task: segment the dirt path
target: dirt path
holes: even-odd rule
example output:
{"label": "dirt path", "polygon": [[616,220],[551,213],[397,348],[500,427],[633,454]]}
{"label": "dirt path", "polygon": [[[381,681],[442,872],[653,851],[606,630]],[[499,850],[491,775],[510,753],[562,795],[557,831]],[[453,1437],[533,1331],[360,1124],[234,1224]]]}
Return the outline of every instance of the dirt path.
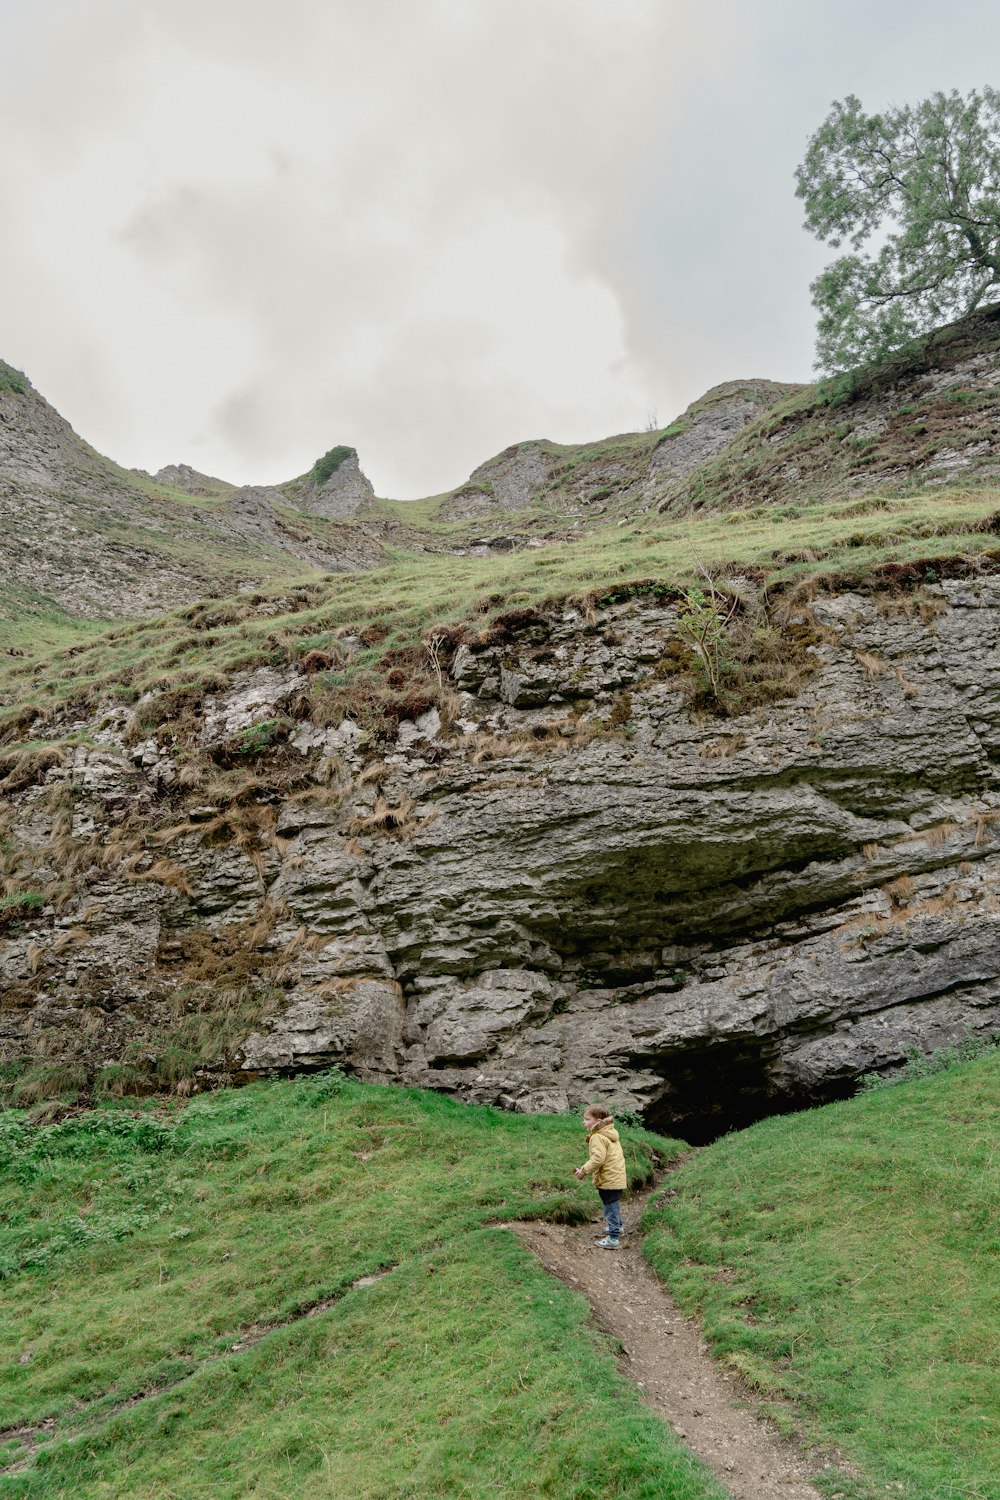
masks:
{"label": "dirt path", "polygon": [[[588,1298],[597,1324],[623,1346],[625,1370],[655,1411],[668,1422],[681,1439],[714,1471],[733,1500],[821,1500],[809,1480],[809,1464],[754,1414],[736,1379],[726,1375],[708,1354],[695,1327],[683,1317],[641,1253],[639,1238],[629,1235],[615,1252],[597,1247],[600,1225],[568,1227],[528,1221],[508,1225],[549,1271]],[[637,1195],[622,1209],[626,1230],[634,1230],[647,1195]]]}

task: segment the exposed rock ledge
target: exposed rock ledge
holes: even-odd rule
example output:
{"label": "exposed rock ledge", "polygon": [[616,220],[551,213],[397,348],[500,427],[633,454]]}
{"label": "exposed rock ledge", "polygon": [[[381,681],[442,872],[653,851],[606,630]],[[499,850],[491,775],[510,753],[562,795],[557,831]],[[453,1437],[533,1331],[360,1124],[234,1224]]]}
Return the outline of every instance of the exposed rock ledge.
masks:
{"label": "exposed rock ledge", "polygon": [[[847,1093],[860,1073],[900,1062],[907,1049],[1000,1033],[1000,580],[981,576],[935,584],[921,601],[844,594],[816,601],[819,666],[798,696],[727,723],[690,715],[672,677],[655,671],[674,630],[673,610],[632,601],[587,620],[572,612],[550,627],[529,623],[507,645],[459,651],[453,668],[461,702],[457,729],[447,734],[435,709],[402,727],[376,785],[356,779],[369,754],[358,726],[299,725],[292,740],[308,763],[342,766],[346,801],[340,809],[289,798],[280,809],[274,848],[262,859],[202,840],[199,809],[169,855],[194,892],[94,873],[76,908],[46,913],[0,948],[0,1044],[7,1056],[33,1051],[41,1034],[89,1024],[97,1062],[116,1059],[143,1037],[168,1035],[171,1002],[183,977],[176,957],[192,934],[240,933],[275,977],[281,1001],[216,1069],[239,1077],[340,1062],[366,1076],[439,1088],[523,1110],[568,1108],[595,1094],[697,1135],[769,1110]],[[48,775],[72,788],[75,832],[103,837],[133,804],[155,807],[177,778],[169,755],[150,742],[125,751],[120,714],[98,731],[103,745]],[[269,717],[295,681],[267,670],[238,682],[205,713],[205,738]],[[51,820],[44,786],[26,794],[17,838],[41,846]],[[549,736],[567,749],[498,751],[497,741],[563,720]],[[400,811],[401,832],[365,823],[376,801]]]}

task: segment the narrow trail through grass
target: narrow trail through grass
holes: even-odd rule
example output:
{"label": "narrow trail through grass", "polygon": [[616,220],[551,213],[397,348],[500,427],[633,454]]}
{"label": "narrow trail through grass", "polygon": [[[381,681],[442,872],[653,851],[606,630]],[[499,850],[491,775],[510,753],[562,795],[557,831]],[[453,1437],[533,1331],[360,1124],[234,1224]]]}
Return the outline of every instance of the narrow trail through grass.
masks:
{"label": "narrow trail through grass", "polygon": [[648,1404],[716,1475],[732,1500],[759,1500],[765,1496],[782,1496],[786,1500],[820,1500],[809,1476],[816,1467],[756,1414],[746,1388],[733,1373],[724,1371],[706,1350],[698,1328],[682,1315],[644,1257],[637,1229],[649,1196],[648,1188],[633,1195],[623,1208],[627,1237],[614,1253],[597,1247],[595,1225],[569,1226],[530,1221],[512,1225],[521,1241],[556,1278],[587,1298],[597,1325],[619,1345],[623,1369]]}

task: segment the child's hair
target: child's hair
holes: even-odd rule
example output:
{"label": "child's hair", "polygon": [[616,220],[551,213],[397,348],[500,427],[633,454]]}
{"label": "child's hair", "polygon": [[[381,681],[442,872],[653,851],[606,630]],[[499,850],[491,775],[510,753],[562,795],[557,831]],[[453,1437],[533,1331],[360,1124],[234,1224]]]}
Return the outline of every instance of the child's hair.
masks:
{"label": "child's hair", "polygon": [[584,1111],[597,1120],[605,1120],[611,1118],[610,1112],[603,1106],[599,1104],[589,1104]]}

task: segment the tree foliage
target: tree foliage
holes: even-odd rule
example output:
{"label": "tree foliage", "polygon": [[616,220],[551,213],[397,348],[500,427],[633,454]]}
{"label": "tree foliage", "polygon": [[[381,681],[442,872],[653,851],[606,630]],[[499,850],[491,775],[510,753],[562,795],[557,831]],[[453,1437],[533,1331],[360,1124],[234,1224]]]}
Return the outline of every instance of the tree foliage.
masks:
{"label": "tree foliage", "polygon": [[832,247],[848,244],[852,251],[837,258],[811,285],[818,316],[817,365],[832,372],[880,358],[910,340],[1000,297],[1000,92],[986,88],[965,95],[938,92],[917,104],[867,116],[854,95],[836,104],[811,140],[804,161],[796,171],[797,195],[805,202],[807,227]]}

